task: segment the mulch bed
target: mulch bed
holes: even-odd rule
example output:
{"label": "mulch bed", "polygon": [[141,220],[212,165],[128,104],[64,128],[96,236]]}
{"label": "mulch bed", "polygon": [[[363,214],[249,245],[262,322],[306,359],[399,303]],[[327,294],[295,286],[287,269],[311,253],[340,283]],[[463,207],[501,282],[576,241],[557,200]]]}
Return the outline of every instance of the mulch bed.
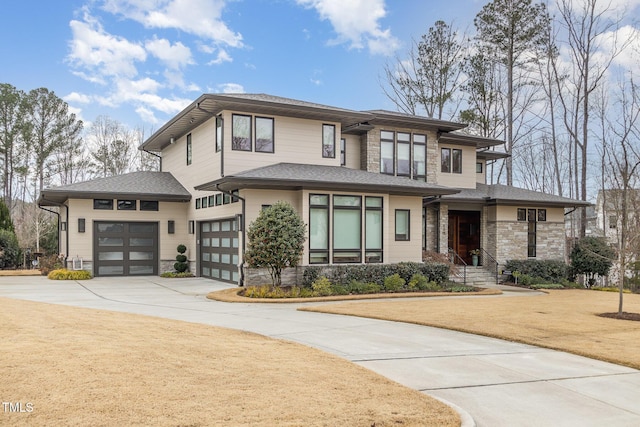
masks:
{"label": "mulch bed", "polygon": [[617,312],[613,313],[604,313],[597,315],[601,317],[602,317],[618,319],[623,320],[640,321],[640,313],[634,313],[624,312],[620,313]]}

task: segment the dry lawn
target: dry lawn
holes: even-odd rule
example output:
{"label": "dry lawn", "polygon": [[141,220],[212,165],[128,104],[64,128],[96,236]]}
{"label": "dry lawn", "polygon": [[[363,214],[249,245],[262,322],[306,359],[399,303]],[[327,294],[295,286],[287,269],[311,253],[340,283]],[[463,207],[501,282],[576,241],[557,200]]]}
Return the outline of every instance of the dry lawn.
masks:
{"label": "dry lawn", "polygon": [[281,426],[370,425],[383,426],[456,426],[461,424],[458,415],[447,406],[423,394],[409,389],[335,356],[294,343],[266,338],[258,335],[202,325],[135,315],[44,304],[0,298],[1,379],[0,394],[1,401],[33,405],[31,412],[15,413],[0,410],[0,425],[123,426],[127,425],[182,426],[222,425]]}
{"label": "dry lawn", "polygon": [[[555,349],[640,369],[640,322],[599,317],[598,314],[618,311],[618,293],[583,290],[554,290],[543,296],[453,299],[430,299],[377,302],[359,302],[303,308],[302,310],[367,317],[433,326],[493,337]],[[640,313],[640,294],[624,294],[624,312]]]}

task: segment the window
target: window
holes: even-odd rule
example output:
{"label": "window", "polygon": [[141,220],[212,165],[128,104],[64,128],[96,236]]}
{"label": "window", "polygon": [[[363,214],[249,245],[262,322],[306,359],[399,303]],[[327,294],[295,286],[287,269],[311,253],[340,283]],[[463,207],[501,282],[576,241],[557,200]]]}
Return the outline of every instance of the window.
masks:
{"label": "window", "polygon": [[309,238],[309,247],[310,251],[309,260],[310,264],[329,264],[329,195],[310,194],[310,203]]}
{"label": "window", "polygon": [[362,229],[361,224],[361,196],[333,195],[333,263],[357,263],[361,262],[361,233]]}
{"label": "window", "polygon": [[483,163],[479,162],[477,162],[476,165],[476,173],[483,173]]}
{"label": "window", "polygon": [[538,209],[538,216],[537,220],[540,222],[545,222],[546,220],[546,209]]}
{"label": "window", "polygon": [[395,133],[390,131],[381,131],[381,141],[380,172],[385,174],[395,175],[395,141]]}
{"label": "window", "polygon": [[208,206],[208,197],[205,196],[201,198],[201,207],[203,208],[207,208]]}
{"label": "window", "polygon": [[223,203],[223,197],[222,193],[218,193],[217,195],[216,193],[215,204],[217,206],[222,205]]}
{"label": "window", "polygon": [[340,154],[341,166],[345,166],[346,164],[346,140],[343,138],[341,138],[340,143]]}
{"label": "window", "polygon": [[609,219],[609,228],[612,229],[616,229],[617,227],[617,217],[615,216],[610,216]]}
{"label": "window", "polygon": [[526,213],[526,209],[522,208],[518,208],[517,211],[517,220],[520,221],[525,221],[527,220]]}
{"label": "window", "polygon": [[462,173],[462,150],[458,149],[452,149],[452,166],[451,168],[453,173]]}
{"label": "window", "polygon": [[113,210],[113,199],[94,199],[93,201],[93,205],[94,209],[99,210]]}
{"label": "window", "polygon": [[223,132],[223,119],[217,115],[216,120],[216,152],[220,152],[222,148]]}
{"label": "window", "polygon": [[413,169],[412,171],[413,179],[426,180],[426,136],[419,134],[413,134]]}
{"label": "window", "polygon": [[140,210],[143,211],[158,211],[159,209],[159,202],[157,201],[145,200],[141,200],[140,203]]}
{"label": "window", "polygon": [[208,203],[207,203],[209,207],[211,207],[215,206],[215,197],[214,195],[210,195],[209,197],[208,195]]}
{"label": "window", "polygon": [[256,136],[255,147],[255,152],[274,153],[274,122],[273,118],[255,117],[255,132]]}
{"label": "window", "polygon": [[410,140],[410,134],[406,133],[398,132],[397,135],[397,176],[410,176],[411,172],[411,164],[410,153],[411,149]]}
{"label": "window", "polygon": [[383,262],[382,242],[383,224],[383,199],[380,197],[365,197],[365,263],[379,263]]}
{"label": "window", "polygon": [[536,209],[527,209],[528,221],[528,234],[527,245],[528,257],[536,257],[536,242],[537,238],[536,221]]}
{"label": "window", "polygon": [[395,241],[410,241],[410,210],[396,209],[395,212]]}
{"label": "window", "polygon": [[451,149],[449,148],[442,148],[441,151],[441,172],[444,173],[450,173],[451,171]]}
{"label": "window", "polygon": [[323,124],[322,133],[322,156],[325,158],[335,158],[335,126],[333,125]]}
{"label": "window", "polygon": [[247,151],[251,151],[251,116],[232,114],[232,150]]}
{"label": "window", "polygon": [[117,209],[120,210],[136,210],[137,206],[137,204],[136,200],[118,200],[117,203]]}
{"label": "window", "polygon": [[186,153],[186,161],[187,165],[191,165],[192,163],[192,139],[191,134],[187,134]]}
{"label": "window", "polygon": [[195,207],[196,209],[200,209],[201,207],[201,200],[200,198],[196,198],[195,201]]}

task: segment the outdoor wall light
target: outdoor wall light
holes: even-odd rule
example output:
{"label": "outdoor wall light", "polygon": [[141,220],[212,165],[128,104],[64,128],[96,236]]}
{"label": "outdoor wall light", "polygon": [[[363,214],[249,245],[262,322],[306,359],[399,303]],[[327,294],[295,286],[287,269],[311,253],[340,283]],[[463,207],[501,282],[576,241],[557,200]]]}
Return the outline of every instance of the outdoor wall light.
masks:
{"label": "outdoor wall light", "polygon": [[78,218],[78,232],[80,233],[84,233],[85,231],[85,218]]}
{"label": "outdoor wall light", "polygon": [[175,232],[175,221],[173,220],[168,220],[168,234],[174,234]]}
{"label": "outdoor wall light", "polygon": [[67,229],[67,223],[65,222],[61,222],[60,227],[61,231],[66,231]]}
{"label": "outdoor wall light", "polygon": [[188,222],[188,226],[189,234],[194,234],[195,232],[195,221],[193,220],[189,220]]}

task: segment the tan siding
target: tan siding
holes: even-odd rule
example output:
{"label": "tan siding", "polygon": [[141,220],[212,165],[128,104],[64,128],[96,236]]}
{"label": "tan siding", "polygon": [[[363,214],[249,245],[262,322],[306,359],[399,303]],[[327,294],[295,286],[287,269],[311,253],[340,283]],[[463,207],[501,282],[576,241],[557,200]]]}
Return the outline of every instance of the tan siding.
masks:
{"label": "tan siding", "polygon": [[[225,112],[225,122],[224,126],[225,140],[225,175],[231,175],[235,173],[268,165],[284,162],[339,166],[340,162],[339,149],[340,123],[301,119],[273,115],[275,130],[274,140],[275,144],[274,153],[266,153],[231,150],[232,122],[232,112]],[[322,124],[332,124],[336,126],[336,158],[322,158]]]}
{"label": "tan siding", "polygon": [[352,135],[342,135],[345,140],[346,152],[346,167],[354,169],[360,169],[361,150],[360,149],[360,136]]}
{"label": "tan siding", "polygon": [[[449,187],[462,188],[476,188],[476,174],[475,170],[476,156],[476,151],[474,147],[458,146],[444,144],[440,144],[437,151],[438,166],[437,167],[437,174],[438,184]],[[440,165],[441,148],[462,149],[462,173],[442,173]]]}
{"label": "tan siding", "polygon": [[[388,214],[384,217],[387,218],[388,230],[387,234],[388,240],[388,244],[385,249],[386,258],[384,262],[395,263],[406,261],[411,261],[420,262],[422,257],[422,202],[420,198],[412,197],[390,196]],[[395,241],[395,209],[410,209],[410,241]]]}
{"label": "tan siding", "polygon": [[[69,203],[70,211],[68,229],[70,241],[68,258],[79,257],[86,261],[93,261],[93,224],[97,221],[120,221],[157,222],[159,226],[159,255],[161,260],[172,259],[177,255],[176,248],[178,244],[185,244],[188,248],[187,255],[191,261],[195,256],[195,238],[188,234],[188,222],[186,218],[187,205],[183,203],[159,202],[159,211],[120,211],[116,209],[112,210],[93,210],[93,199],[70,199]],[[78,218],[85,218],[85,233],[78,233]],[[168,234],[168,220],[175,220],[175,234]]]}
{"label": "tan siding", "polygon": [[486,184],[486,168],[487,166],[485,161],[483,160],[478,159],[477,158],[476,163],[481,163],[482,165],[482,173],[477,173],[476,171],[476,183],[485,184]]}

